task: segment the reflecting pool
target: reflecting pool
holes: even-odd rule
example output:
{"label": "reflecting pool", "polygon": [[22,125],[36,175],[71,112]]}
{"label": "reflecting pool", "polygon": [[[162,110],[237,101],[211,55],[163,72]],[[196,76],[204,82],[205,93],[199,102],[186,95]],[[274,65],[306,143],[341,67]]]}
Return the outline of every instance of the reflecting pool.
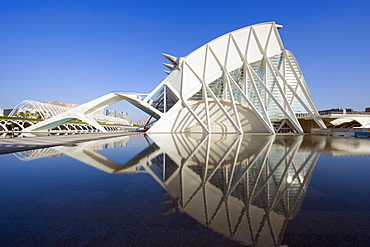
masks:
{"label": "reflecting pool", "polygon": [[126,136],[94,141],[0,155],[0,246],[259,246],[370,246],[370,139],[365,139],[283,135],[237,135],[157,134],[159,135]]}

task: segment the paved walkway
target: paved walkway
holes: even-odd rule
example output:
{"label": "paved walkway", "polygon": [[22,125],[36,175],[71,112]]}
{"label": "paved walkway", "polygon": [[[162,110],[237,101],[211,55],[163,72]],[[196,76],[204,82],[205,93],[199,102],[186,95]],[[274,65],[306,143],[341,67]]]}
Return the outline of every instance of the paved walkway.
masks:
{"label": "paved walkway", "polygon": [[83,142],[101,139],[113,138],[114,137],[124,136],[138,134],[138,132],[110,132],[106,133],[98,133],[80,134],[68,135],[52,136],[30,137],[23,137],[11,138],[7,139],[3,138],[0,139],[0,154],[4,154],[9,153],[18,152],[27,150],[36,149],[54,146],[64,145]]}

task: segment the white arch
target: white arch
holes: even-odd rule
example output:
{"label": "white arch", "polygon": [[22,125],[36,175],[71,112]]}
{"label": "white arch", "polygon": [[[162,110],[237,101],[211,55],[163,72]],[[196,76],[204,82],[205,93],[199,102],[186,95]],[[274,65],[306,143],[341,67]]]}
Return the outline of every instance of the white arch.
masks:
{"label": "white arch", "polygon": [[106,132],[105,128],[100,125],[93,117],[95,113],[119,101],[123,100],[127,98],[126,94],[122,93],[110,93],[105,95],[72,109],[70,109],[62,113],[31,126],[24,129],[25,132],[32,131],[39,131],[51,129],[74,120],[80,120],[89,124],[93,126],[97,129],[103,132]]}
{"label": "white arch", "polygon": [[53,105],[41,102],[39,102],[31,100],[24,100],[16,106],[14,108],[9,115],[10,117],[15,116],[17,116],[19,112],[24,112],[28,111],[35,114],[35,116],[27,116],[31,118],[33,118],[31,117],[37,118],[36,114],[40,114],[41,118],[44,119],[57,115],[68,110],[69,108]]}
{"label": "white arch", "polygon": [[336,125],[340,125],[340,124],[349,122],[356,121],[364,128],[370,128],[370,117],[368,116],[348,116],[344,117],[338,118],[330,122],[331,124]]}

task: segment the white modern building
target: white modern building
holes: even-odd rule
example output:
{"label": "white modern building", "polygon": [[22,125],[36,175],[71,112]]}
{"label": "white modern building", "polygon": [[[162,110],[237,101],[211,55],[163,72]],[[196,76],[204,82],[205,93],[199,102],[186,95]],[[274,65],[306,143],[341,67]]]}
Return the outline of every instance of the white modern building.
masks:
{"label": "white modern building", "polygon": [[281,40],[278,30],[282,27],[273,22],[267,22],[246,27],[226,34],[206,44],[184,57],[176,57],[164,54],[171,64],[163,64],[169,69],[167,77],[150,93],[144,96],[136,93],[111,93],[89,102],[75,109],[51,119],[46,123],[41,123],[33,127],[33,130],[40,130],[82,115],[91,114],[100,109],[121,100],[126,100],[145,112],[158,121],[154,123],[148,131],[152,133],[168,133],[191,132],[214,133],[265,133],[294,132],[303,135],[304,131],[298,117],[309,117],[316,125],[312,127],[327,128],[319,115],[297,61],[291,52],[285,49]]}
{"label": "white modern building", "polygon": [[186,56],[177,58],[169,55],[163,55],[172,63],[164,65],[169,69],[167,78],[156,87],[140,104],[148,104],[160,112],[155,112],[160,118],[148,132],[193,132],[222,133],[265,132],[273,134],[288,129],[303,134],[303,129],[297,117],[302,116],[310,116],[321,129],[326,127],[320,118],[297,61],[291,52],[285,49],[279,35],[278,31],[282,26],[269,22],[246,27],[224,35],[208,43]]}

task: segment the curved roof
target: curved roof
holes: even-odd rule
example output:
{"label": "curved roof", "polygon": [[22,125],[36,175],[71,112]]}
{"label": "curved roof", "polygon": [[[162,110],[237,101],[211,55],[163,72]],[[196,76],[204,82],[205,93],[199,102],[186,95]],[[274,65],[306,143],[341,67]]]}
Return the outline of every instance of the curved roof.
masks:
{"label": "curved roof", "polygon": [[361,124],[363,128],[370,128],[370,117],[368,116],[348,116],[340,118],[339,118],[332,121],[330,123],[334,125],[339,125],[344,123],[353,122],[351,121],[356,121],[360,124]]}
{"label": "curved roof", "polygon": [[[18,104],[12,111],[9,115],[11,117],[22,117],[40,119],[47,119],[53,117],[70,110],[70,108],[54,105],[46,103],[29,100],[25,100]],[[102,114],[93,114],[93,118],[98,121],[107,124],[113,124],[130,125],[130,121],[126,115],[126,119],[118,118],[114,117],[106,116]]]}
{"label": "curved roof", "polygon": [[184,57],[187,57],[194,53],[195,52],[199,49],[203,48],[204,47],[209,44],[210,44],[219,40],[219,39],[228,38],[229,34],[232,33],[244,32],[245,31],[249,32],[251,27],[266,26],[266,25],[268,26],[275,25],[278,30],[284,26],[277,24],[274,22],[266,22],[264,23],[260,23],[251,25],[229,32],[214,39],[204,45],[193,51]]}
{"label": "curved roof", "polygon": [[59,114],[67,111],[69,108],[54,105],[41,102],[39,102],[31,100],[24,100],[16,106],[14,108],[9,115],[11,117],[19,116],[24,117],[33,118],[46,119]]}
{"label": "curved roof", "polygon": [[[177,67],[184,63],[188,66],[183,67],[187,83],[182,88],[185,98],[189,97],[199,90],[199,77],[207,83],[211,82],[222,76],[223,70],[231,71],[241,67],[244,62],[251,63],[261,60],[264,56],[271,57],[281,53],[285,50],[277,30],[277,25],[273,22],[269,22],[248,26],[225,34],[207,43],[184,57],[177,58]],[[178,80],[179,76],[176,72],[180,72],[175,68],[168,77],[167,83],[179,91],[180,91]]]}

